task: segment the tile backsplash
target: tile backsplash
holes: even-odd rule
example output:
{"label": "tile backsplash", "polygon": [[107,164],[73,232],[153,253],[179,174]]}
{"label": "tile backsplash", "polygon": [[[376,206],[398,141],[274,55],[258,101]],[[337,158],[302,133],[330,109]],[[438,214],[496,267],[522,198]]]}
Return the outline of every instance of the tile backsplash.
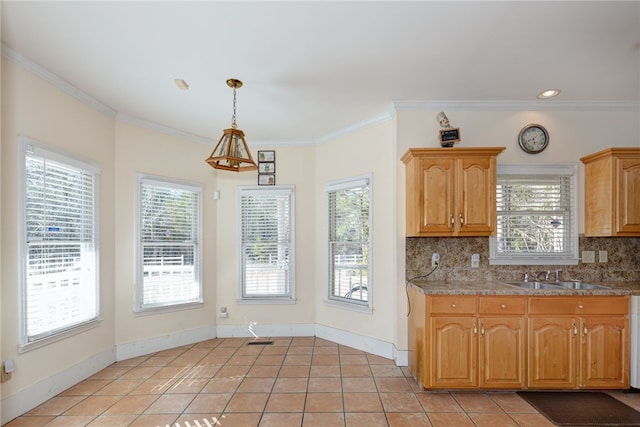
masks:
{"label": "tile backsplash", "polygon": [[[406,279],[428,274],[432,270],[431,257],[434,252],[440,254],[440,267],[425,279],[428,280],[463,281],[488,280],[513,281],[522,280],[525,272],[534,274],[541,271],[562,269],[562,280],[605,281],[640,280],[640,237],[625,237],[621,238],[603,237],[579,237],[579,254],[583,251],[595,251],[595,263],[585,263],[581,262],[577,265],[489,265],[489,237],[417,238],[406,238]],[[479,268],[471,268],[471,256],[477,252],[480,256]],[[607,251],[607,262],[600,262],[599,251]]]}

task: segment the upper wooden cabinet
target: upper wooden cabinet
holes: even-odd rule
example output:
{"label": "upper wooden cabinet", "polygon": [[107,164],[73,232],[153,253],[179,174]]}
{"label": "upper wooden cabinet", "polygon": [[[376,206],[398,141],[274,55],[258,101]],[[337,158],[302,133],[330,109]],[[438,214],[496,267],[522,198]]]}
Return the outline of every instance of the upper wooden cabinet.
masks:
{"label": "upper wooden cabinet", "polygon": [[496,218],[496,157],[506,147],[486,147],[482,148],[417,148],[409,149],[402,159],[406,166],[406,228],[407,236],[414,237],[437,236],[486,236],[494,234]]}
{"label": "upper wooden cabinet", "polygon": [[640,148],[610,148],[579,159],[585,164],[585,236],[640,236]]}

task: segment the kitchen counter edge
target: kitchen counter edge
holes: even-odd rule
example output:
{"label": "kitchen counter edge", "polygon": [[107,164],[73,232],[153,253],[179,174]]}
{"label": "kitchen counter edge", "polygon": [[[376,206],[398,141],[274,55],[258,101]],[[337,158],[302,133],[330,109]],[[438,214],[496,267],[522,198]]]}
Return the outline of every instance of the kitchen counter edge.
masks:
{"label": "kitchen counter edge", "polygon": [[589,282],[599,284],[609,287],[609,289],[589,290],[555,289],[525,289],[499,281],[444,281],[414,280],[407,284],[426,295],[512,295],[516,296],[521,295],[548,295],[552,296],[593,295],[603,296],[612,295],[640,295],[640,281],[600,282]]}

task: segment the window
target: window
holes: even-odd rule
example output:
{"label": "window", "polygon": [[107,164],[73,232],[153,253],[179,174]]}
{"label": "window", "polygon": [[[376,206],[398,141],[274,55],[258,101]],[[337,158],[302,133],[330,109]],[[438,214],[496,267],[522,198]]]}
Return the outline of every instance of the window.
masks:
{"label": "window", "polygon": [[62,154],[26,138],[20,138],[20,145],[23,155],[23,186],[21,206],[24,211],[21,229],[22,259],[23,263],[21,286],[22,321],[21,345],[24,346],[62,333],[97,320],[99,315],[98,292],[97,202],[99,168],[93,164]]}
{"label": "window", "polygon": [[328,235],[328,297],[330,301],[341,302],[370,307],[371,286],[370,273],[370,266],[371,242],[370,238],[371,218],[370,177],[360,177],[352,179],[328,184],[325,187],[327,201]]}
{"label": "window", "polygon": [[578,263],[578,245],[576,209],[577,191],[575,180],[577,169],[575,165],[503,165],[498,167],[497,186],[497,236],[490,238],[491,264],[564,264],[569,265]]}
{"label": "window", "polygon": [[160,178],[138,175],[138,277],[136,289],[136,307],[137,311],[202,302],[201,257],[201,198],[202,190],[200,185],[180,182]]}
{"label": "window", "polygon": [[241,187],[239,191],[240,235],[240,258],[241,300],[270,299],[275,300],[280,299],[291,300],[295,299],[294,288],[294,196],[293,186],[277,186],[269,188]]}

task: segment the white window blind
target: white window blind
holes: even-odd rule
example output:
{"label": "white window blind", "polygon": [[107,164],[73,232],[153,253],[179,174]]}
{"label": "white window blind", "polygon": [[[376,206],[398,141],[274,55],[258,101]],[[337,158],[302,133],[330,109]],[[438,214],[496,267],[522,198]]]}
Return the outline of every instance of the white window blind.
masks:
{"label": "white window blind", "polygon": [[98,180],[99,169],[93,165],[64,155],[27,140],[21,144],[24,150],[24,199],[25,263],[22,294],[23,314],[23,344],[34,342],[98,319],[97,204]]}
{"label": "white window blind", "polygon": [[141,310],[202,302],[201,263],[201,186],[139,175],[138,195],[139,203],[139,240],[137,298],[137,309]]}
{"label": "white window blind", "polygon": [[370,178],[357,178],[350,180],[329,184],[325,188],[327,196],[328,232],[328,293],[329,300],[345,302],[363,305],[368,305],[370,298],[371,287],[370,272],[370,250],[371,246],[370,237],[371,219]]}
{"label": "white window blind", "polygon": [[492,241],[492,260],[511,260],[526,264],[571,264],[577,261],[577,245],[575,167],[566,167],[556,166],[552,168],[544,167],[528,171],[517,168],[508,168],[498,172],[496,193],[497,215],[497,235]]}
{"label": "white window blind", "polygon": [[280,186],[271,188],[262,188],[248,187],[240,188],[239,196],[240,225],[241,295],[241,299],[270,298],[279,298],[294,299],[294,195],[292,187]]}

